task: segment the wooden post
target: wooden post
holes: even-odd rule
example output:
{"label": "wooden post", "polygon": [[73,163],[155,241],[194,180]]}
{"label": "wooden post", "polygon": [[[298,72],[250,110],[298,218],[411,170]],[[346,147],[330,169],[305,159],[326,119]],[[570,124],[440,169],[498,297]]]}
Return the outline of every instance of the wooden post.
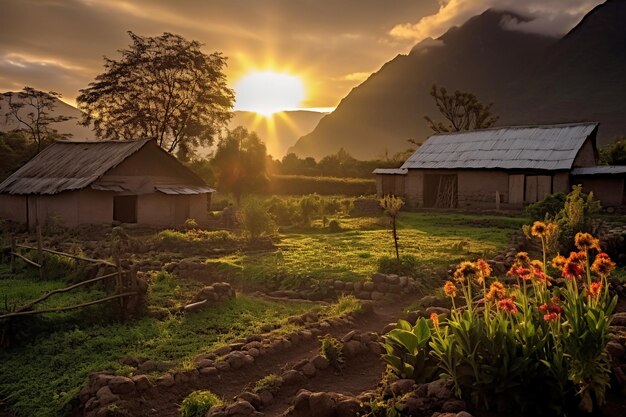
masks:
{"label": "wooden post", "polygon": [[500,192],[497,190],[496,189],[495,196],[496,210],[500,210],[500,200],[501,200],[500,196]]}
{"label": "wooden post", "polygon": [[15,273],[15,255],[17,248],[16,239],[13,235],[11,241],[11,246],[10,263],[11,273]]}
{"label": "wooden post", "polygon": [[[121,265],[121,261],[118,253],[115,253],[115,263],[117,267],[116,286],[116,292],[118,295],[124,293],[123,282],[123,273]],[[120,316],[123,320],[125,317],[125,302],[124,297],[120,297]]]}
{"label": "wooden post", "polygon": [[36,227],[37,241],[37,250],[39,269],[39,274],[40,280],[43,280],[44,276],[43,265],[44,260],[42,246],[43,248],[42,238],[41,227],[38,223]]}

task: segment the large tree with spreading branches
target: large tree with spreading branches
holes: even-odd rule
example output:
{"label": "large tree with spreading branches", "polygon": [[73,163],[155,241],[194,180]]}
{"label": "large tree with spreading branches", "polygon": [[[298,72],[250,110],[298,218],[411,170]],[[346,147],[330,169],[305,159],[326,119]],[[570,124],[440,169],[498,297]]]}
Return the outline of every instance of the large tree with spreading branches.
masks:
{"label": "large tree with spreading branches", "polygon": [[105,70],[77,97],[78,107],[84,112],[83,125],[93,124],[96,134],[103,139],[126,140],[144,137],[154,138],[162,148],[184,160],[192,156],[196,147],[211,145],[215,135],[223,129],[232,116],[234,97],[233,91],[227,87],[225,72],[226,58],[220,53],[207,54],[201,51],[202,44],[196,41],[189,41],[178,35],[168,33],[155,37],[145,37],[128,32],[132,40],[130,47],[119,51],[122,57],[117,60],[105,58]]}
{"label": "large tree with spreading branches", "polygon": [[457,91],[450,95],[445,87],[439,87],[435,84],[431,89],[430,94],[435,101],[437,108],[446,121],[443,122],[434,120],[428,116],[424,116],[430,127],[435,133],[440,133],[469,130],[488,128],[493,126],[499,118],[491,112],[492,104],[483,105],[473,93]]}

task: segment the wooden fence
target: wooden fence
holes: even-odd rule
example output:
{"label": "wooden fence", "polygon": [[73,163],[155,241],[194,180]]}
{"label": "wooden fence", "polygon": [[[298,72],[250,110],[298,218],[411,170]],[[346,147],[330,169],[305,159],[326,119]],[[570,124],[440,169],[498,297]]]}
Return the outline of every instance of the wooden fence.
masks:
{"label": "wooden fence", "polygon": [[[10,256],[11,271],[15,273],[16,260],[20,259],[30,265],[38,268],[41,280],[45,276],[44,253],[48,253],[75,259],[84,262],[107,266],[115,269],[115,271],[71,285],[65,288],[57,289],[48,292],[36,299],[10,312],[0,315],[0,319],[5,319],[47,313],[60,312],[77,309],[118,299],[120,303],[121,310],[123,316],[127,310],[129,297],[134,297],[139,295],[136,273],[136,269],[123,270],[119,256],[115,256],[115,263],[104,260],[89,258],[50,249],[43,247],[40,228],[37,227],[37,247],[23,244],[19,244],[14,236],[11,241]],[[33,307],[54,295],[71,291],[77,288],[106,280],[115,279],[115,294],[97,300],[69,306],[34,310]],[[20,252],[20,249],[36,251],[37,257],[37,262],[33,261]]]}

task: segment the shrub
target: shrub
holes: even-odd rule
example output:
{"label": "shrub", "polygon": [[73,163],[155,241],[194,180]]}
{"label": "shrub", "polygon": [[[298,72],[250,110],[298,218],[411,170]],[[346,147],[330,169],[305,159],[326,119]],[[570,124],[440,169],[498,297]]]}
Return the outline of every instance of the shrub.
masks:
{"label": "shrub", "polygon": [[342,231],[340,223],[336,220],[331,220],[328,225],[328,228],[330,232],[336,233]]}
{"label": "shrub", "polygon": [[279,392],[282,385],[282,379],[275,374],[270,374],[257,381],[253,389],[253,393],[258,393],[262,391],[268,391],[273,394]]}
{"label": "shrub", "polygon": [[329,335],[319,338],[320,342],[320,355],[327,359],[332,367],[339,371],[341,370],[345,361],[343,356],[342,349],[342,343],[338,340]]}
{"label": "shrub", "polygon": [[305,226],[310,226],[311,221],[316,215],[320,214],[322,203],[320,196],[316,194],[312,194],[307,196],[304,196],[299,200],[302,223]]}
{"label": "shrub", "polygon": [[419,261],[414,255],[402,255],[400,258],[400,262],[398,263],[395,257],[383,256],[378,260],[378,272],[386,274],[395,274],[403,276],[417,276],[419,269],[418,270]]}
{"label": "shrub", "polygon": [[[558,278],[551,278],[545,262],[531,261],[526,253],[519,253],[508,275],[518,282],[508,287],[496,280],[489,282],[491,271],[487,263],[481,260],[461,263],[453,275],[456,282],[447,281],[442,291],[451,299],[453,307],[448,318],[440,323],[438,315],[432,315],[427,330],[424,321],[420,321],[413,327],[401,322],[398,329],[385,340],[389,363],[398,376],[409,375],[414,366],[426,366],[427,354],[436,359],[438,369],[444,378],[453,383],[457,394],[481,408],[489,409],[507,407],[509,411],[519,411],[525,415],[562,415],[575,396],[581,410],[588,412],[603,404],[610,377],[610,370],[606,348],[609,338],[609,323],[618,298],[610,298],[607,279],[615,265],[605,253],[592,254],[600,249],[598,240],[586,233],[577,233],[575,242],[578,252],[573,252],[568,259],[560,256],[552,261],[553,269],[561,273]],[[532,227],[532,235],[545,241],[545,234],[550,226],[537,221]],[[461,293],[465,306],[456,307],[456,293]],[[485,301],[481,309],[472,301],[476,298]],[[411,376],[419,382],[423,379],[420,374]]]}
{"label": "shrub", "polygon": [[397,328],[384,335],[384,339],[386,354],[381,357],[389,366],[394,374],[403,379],[412,379],[419,383],[424,383],[432,381],[435,375],[438,370],[437,361],[434,356],[430,355],[430,349],[428,345],[431,338],[431,331],[427,320],[421,317],[413,327],[407,322],[399,319]]}
{"label": "shrub", "polygon": [[543,220],[548,216],[555,217],[563,208],[565,203],[566,195],[565,193],[548,194],[543,200],[533,203],[526,207],[526,212],[531,218],[531,220]]}
{"label": "shrub", "polygon": [[218,244],[223,245],[226,243],[230,244],[234,243],[238,240],[233,233],[223,230],[213,231],[209,231],[201,229],[193,229],[185,231],[179,231],[170,229],[166,229],[158,233],[157,238],[165,249],[192,248],[201,249],[208,245],[214,245]]}
{"label": "shrub", "polygon": [[250,200],[243,206],[243,226],[250,239],[251,240],[255,240],[264,235],[270,234],[275,232],[276,228],[274,221],[265,208],[258,200]]}
{"label": "shrub", "polygon": [[184,227],[187,230],[197,229],[198,228],[198,224],[196,220],[191,218],[185,220]]}
{"label": "shrub", "polygon": [[294,198],[281,198],[277,196],[272,196],[265,204],[267,212],[268,211],[278,225],[291,225],[295,223],[299,217],[299,206],[297,202]]}
{"label": "shrub", "polygon": [[342,295],[337,301],[337,302],[333,307],[333,313],[337,315],[341,315],[352,312],[357,312],[361,311],[362,307],[362,303],[359,299],[352,295]]}
{"label": "shrub", "polygon": [[194,391],[184,399],[179,409],[179,413],[180,417],[204,417],[212,406],[222,404],[222,400],[216,395],[210,391]]}

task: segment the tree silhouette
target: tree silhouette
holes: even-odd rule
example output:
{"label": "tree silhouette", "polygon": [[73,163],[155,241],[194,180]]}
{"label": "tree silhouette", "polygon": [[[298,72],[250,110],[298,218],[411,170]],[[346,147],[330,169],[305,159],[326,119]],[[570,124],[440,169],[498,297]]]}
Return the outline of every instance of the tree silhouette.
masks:
{"label": "tree silhouette", "polygon": [[68,138],[71,134],[59,134],[56,130],[51,127],[51,124],[65,121],[71,119],[71,117],[62,115],[52,116],[51,113],[61,95],[53,91],[45,92],[27,86],[21,91],[16,94],[12,93],[4,93],[8,103],[8,110],[5,114],[6,120],[14,119],[20,127],[14,130],[28,132],[37,146],[37,152],[40,152],[44,143],[54,138]]}
{"label": "tree silhouette", "polygon": [[445,87],[438,87],[435,83],[431,89],[430,94],[433,98],[438,109],[447,122],[435,121],[428,116],[423,117],[428,123],[430,128],[436,133],[441,133],[468,130],[480,129],[492,127],[499,118],[491,113],[492,103],[486,105],[480,102],[474,94],[467,92],[455,91],[453,95],[448,93]]}
{"label": "tree silhouette", "polygon": [[232,116],[234,93],[227,87],[224,69],[227,60],[219,53],[205,54],[200,49],[202,45],[196,41],[189,41],[178,35],[167,33],[157,37],[145,37],[128,32],[132,40],[130,47],[120,51],[122,56],[120,60],[105,59],[105,69],[77,98],[78,106],[84,113],[82,124],[88,125],[93,123],[96,133],[99,137],[117,140],[125,140],[143,137],[155,138],[161,147],[171,153],[177,152],[180,159],[189,160],[197,146],[211,145],[215,134],[221,131]]}

